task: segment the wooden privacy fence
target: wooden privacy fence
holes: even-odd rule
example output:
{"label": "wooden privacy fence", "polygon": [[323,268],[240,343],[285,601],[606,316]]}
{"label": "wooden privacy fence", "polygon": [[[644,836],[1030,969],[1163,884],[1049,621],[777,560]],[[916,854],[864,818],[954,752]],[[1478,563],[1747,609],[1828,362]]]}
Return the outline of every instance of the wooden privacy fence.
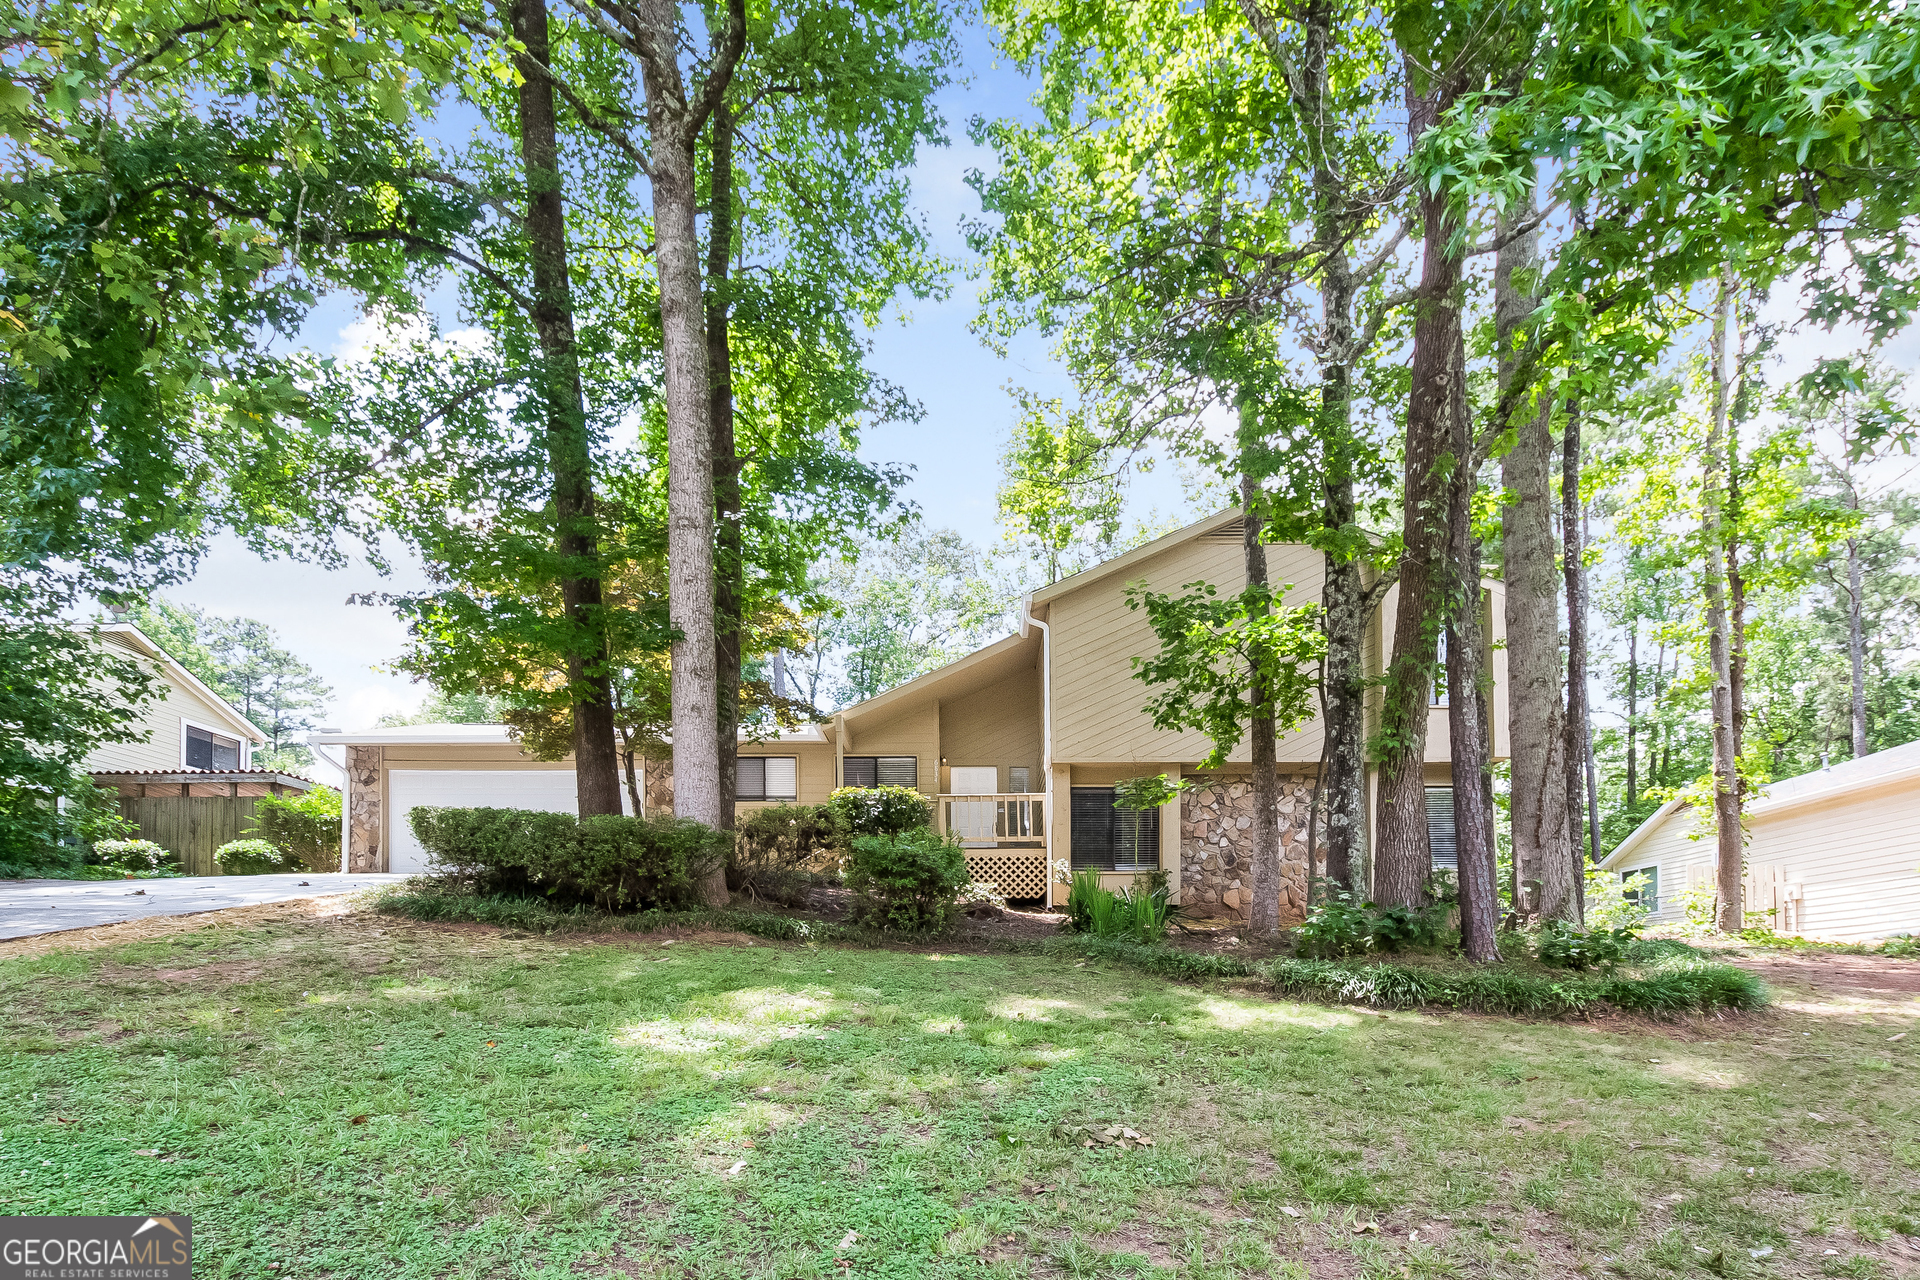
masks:
{"label": "wooden privacy fence", "polygon": [[159,844],[178,859],[184,872],[196,875],[220,874],[214,860],[214,851],[231,841],[254,836],[253,819],[257,796],[169,797],[122,797],[119,802],[121,815],[138,827],[138,838]]}

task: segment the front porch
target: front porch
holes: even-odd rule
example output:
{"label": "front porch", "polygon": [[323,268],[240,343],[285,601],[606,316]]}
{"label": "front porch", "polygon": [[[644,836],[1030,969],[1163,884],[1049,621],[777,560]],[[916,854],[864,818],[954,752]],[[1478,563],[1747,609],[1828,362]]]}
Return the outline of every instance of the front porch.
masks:
{"label": "front porch", "polygon": [[1005,898],[1048,900],[1048,845],[1044,794],[1001,793],[943,794],[934,797],[936,828],[965,845],[967,864],[975,882],[993,883]]}

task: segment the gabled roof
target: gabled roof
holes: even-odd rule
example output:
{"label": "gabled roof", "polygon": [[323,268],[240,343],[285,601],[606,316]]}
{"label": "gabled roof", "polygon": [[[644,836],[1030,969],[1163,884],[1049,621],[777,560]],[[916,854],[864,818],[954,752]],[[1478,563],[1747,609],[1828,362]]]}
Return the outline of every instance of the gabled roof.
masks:
{"label": "gabled roof", "polygon": [[227,703],[225,699],[195,676],[171,656],[166,650],[130,622],[101,623],[99,630],[102,636],[111,636],[124,647],[159,664],[170,683],[193,691],[212,707],[216,715],[229,727],[256,746],[265,745],[267,736]]}
{"label": "gabled roof", "polygon": [[[307,735],[306,742],[311,745],[518,745],[506,724],[423,723],[370,728],[356,731],[323,730]],[[753,737],[742,729],[740,740],[741,744],[779,742],[821,743],[827,740],[819,725],[804,725],[792,730],[782,730],[771,736]]]}
{"label": "gabled roof", "polygon": [[1177,545],[1193,540],[1228,541],[1238,544],[1244,536],[1244,513],[1236,508],[1221,512],[1150,541],[1124,554],[1057,581],[1032,593],[1031,604],[1040,605],[1128,571],[1147,559]]}
{"label": "gabled roof", "polygon": [[[1916,741],[1766,785],[1745,808],[1748,818],[1761,818],[1872,786],[1920,779],[1920,741]],[[1605,869],[1615,869],[1618,863],[1629,858],[1673,812],[1688,806],[1685,800],[1674,799],[1657,809],[1599,864]]]}
{"label": "gabled roof", "polygon": [[1003,638],[954,661],[836,713],[836,717],[865,718],[913,698],[931,694],[945,698],[957,697],[993,682],[1029,663],[1037,661],[1039,646],[1037,635],[1014,634]]}

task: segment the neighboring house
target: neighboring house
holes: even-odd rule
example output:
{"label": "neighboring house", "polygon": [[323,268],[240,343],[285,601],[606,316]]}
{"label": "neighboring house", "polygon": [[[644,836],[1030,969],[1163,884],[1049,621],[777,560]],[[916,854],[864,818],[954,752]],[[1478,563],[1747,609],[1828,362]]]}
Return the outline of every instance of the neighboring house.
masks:
{"label": "neighboring house", "polygon": [[100,787],[116,792],[122,816],[137,826],[140,837],[160,844],[180,859],[185,870],[199,874],[215,874],[214,849],[249,832],[256,798],[309,790],[316,784],[302,777],[252,767],[252,751],[266,742],[265,735],[131,623],[114,623],[100,626],[101,642],[139,660],[155,676],[154,695],[136,711],[137,727],[145,732],[139,741],[103,744],[88,755],[82,766]]}
{"label": "neighboring house", "polygon": [[[1779,932],[1849,943],[1920,931],[1920,742],[1914,742],[1768,785],[1746,807],[1745,911],[1767,913],[1766,923]],[[1682,894],[1691,889],[1714,890],[1716,849],[1711,814],[1677,799],[1661,807],[1615,848],[1600,865],[1627,878],[1636,877],[1654,908],[1650,921],[1664,923],[1685,919]]]}
{"label": "neighboring house", "polygon": [[[975,874],[1015,898],[1053,897],[1061,880],[1047,871],[1050,860],[1098,870],[1109,883],[1124,884],[1143,871],[1164,870],[1183,903],[1198,911],[1244,915],[1248,906],[1249,756],[1244,742],[1223,769],[1204,773],[1197,767],[1212,745],[1200,734],[1156,731],[1143,709],[1152,692],[1134,677],[1130,659],[1154,653],[1156,643],[1143,612],[1127,608],[1125,587],[1141,579],[1165,593],[1203,579],[1229,594],[1244,585],[1241,516],[1224,512],[1034,593],[1025,603],[1018,633],[811,726],[768,742],[742,742],[739,795],[742,808],[787,801],[821,803],[837,785],[897,784],[917,788],[936,800],[936,821],[965,842]],[[412,806],[493,804],[572,810],[573,780],[569,763],[541,764],[522,755],[501,726],[424,725],[312,736],[311,743],[346,747],[349,777],[346,865],[350,870],[415,870],[425,865],[404,816]],[[1305,906],[1310,801],[1322,751],[1320,727],[1314,722],[1280,740],[1283,916],[1297,921]],[[1429,825],[1439,863],[1450,861],[1453,844],[1446,715],[1437,707],[1428,734]],[[1114,786],[1123,779],[1164,773],[1198,780],[1182,798],[1135,818],[1114,808]],[[1294,585],[1290,605],[1319,600],[1322,556],[1304,545],[1269,546],[1270,580]],[[1396,597],[1391,591],[1367,636],[1368,668],[1378,673],[1392,630]],[[1495,758],[1505,758],[1504,652],[1494,651]],[[1504,636],[1497,583],[1491,585],[1485,608],[1495,642]]]}

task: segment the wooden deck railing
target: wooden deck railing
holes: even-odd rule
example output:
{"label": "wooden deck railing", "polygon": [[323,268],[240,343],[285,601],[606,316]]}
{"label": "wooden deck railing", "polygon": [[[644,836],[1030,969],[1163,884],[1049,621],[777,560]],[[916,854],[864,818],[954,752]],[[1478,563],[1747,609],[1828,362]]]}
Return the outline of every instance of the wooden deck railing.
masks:
{"label": "wooden deck railing", "polygon": [[1004,841],[1038,841],[1043,847],[1047,838],[1043,794],[997,793],[993,794],[939,795],[936,799],[941,830],[966,844],[998,843]]}

